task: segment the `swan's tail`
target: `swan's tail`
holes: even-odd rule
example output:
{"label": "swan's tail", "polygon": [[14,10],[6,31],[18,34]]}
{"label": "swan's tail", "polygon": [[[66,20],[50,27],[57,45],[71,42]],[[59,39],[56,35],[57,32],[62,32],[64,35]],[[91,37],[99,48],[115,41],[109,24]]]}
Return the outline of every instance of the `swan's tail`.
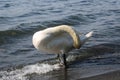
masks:
{"label": "swan's tail", "polygon": [[81,40],[81,44],[83,45],[86,41],[88,41],[89,38],[93,35],[93,31],[92,31],[88,33],[84,36],[83,37]]}
{"label": "swan's tail", "polygon": [[90,32],[85,35],[87,38],[89,38],[93,35],[93,31]]}

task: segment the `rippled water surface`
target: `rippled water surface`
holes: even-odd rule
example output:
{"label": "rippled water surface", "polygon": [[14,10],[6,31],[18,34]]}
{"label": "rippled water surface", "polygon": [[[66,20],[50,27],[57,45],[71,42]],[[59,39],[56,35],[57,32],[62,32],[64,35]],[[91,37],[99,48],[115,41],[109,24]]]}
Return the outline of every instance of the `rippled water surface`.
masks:
{"label": "rippled water surface", "polygon": [[[73,80],[101,74],[107,72],[116,70],[120,70],[120,15],[120,1],[118,0],[0,0],[0,80],[41,80],[39,79],[46,80],[50,80],[48,79],[57,80]],[[73,60],[70,64],[69,69],[66,71],[60,69],[60,68],[54,59],[57,55],[52,55],[46,54],[39,52],[33,47],[32,42],[32,36],[34,32],[50,27],[51,27],[55,26],[63,24],[64,24],[72,26],[80,32],[84,34],[85,34],[90,31],[94,31],[94,34],[92,38],[79,50],[72,51],[68,57],[68,61]],[[55,64],[52,63],[54,62]]]}

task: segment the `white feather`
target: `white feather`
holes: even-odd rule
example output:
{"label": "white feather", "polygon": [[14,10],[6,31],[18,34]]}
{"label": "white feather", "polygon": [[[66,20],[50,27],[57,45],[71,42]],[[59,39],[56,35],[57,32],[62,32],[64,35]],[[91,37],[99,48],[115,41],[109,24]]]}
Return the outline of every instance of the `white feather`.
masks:
{"label": "white feather", "polygon": [[92,36],[93,32],[93,31],[90,32],[85,35],[87,38],[88,38]]}

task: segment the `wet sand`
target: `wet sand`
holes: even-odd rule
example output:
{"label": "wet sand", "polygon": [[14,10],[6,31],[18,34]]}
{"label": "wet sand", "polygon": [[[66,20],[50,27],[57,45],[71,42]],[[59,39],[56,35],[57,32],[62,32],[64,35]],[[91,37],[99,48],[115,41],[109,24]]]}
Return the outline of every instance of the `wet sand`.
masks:
{"label": "wet sand", "polygon": [[115,71],[103,74],[94,76],[91,77],[78,79],[79,80],[120,80],[120,69],[119,71]]}

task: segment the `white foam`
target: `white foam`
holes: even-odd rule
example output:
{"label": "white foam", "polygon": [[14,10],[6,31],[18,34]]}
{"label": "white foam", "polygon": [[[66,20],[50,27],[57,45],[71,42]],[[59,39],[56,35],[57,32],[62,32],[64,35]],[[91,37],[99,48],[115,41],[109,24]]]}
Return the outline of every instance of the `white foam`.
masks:
{"label": "white foam", "polygon": [[27,80],[27,76],[25,76],[25,75],[34,73],[39,74],[47,73],[48,72],[59,69],[59,67],[60,69],[59,64],[49,65],[51,64],[36,64],[32,65],[28,65],[24,67],[21,69],[17,69],[13,71],[7,72],[9,71],[0,71],[0,77],[1,75],[0,80]]}

